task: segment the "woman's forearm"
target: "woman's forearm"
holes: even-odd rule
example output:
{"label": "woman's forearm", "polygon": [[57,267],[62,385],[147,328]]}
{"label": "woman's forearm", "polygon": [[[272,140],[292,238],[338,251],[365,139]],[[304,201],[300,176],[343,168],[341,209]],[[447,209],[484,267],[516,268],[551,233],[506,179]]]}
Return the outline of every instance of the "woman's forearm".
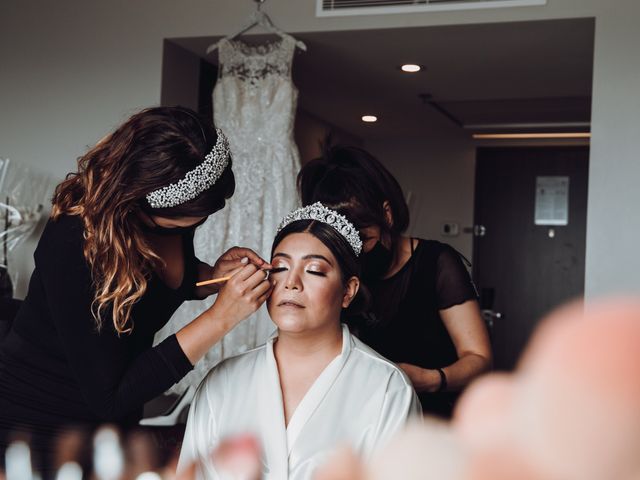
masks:
{"label": "woman's forearm", "polygon": [[177,332],[176,336],[179,344],[185,355],[193,365],[214,345],[220,341],[226,334],[240,322],[256,311],[267,299],[272,289],[265,272],[252,264],[248,264],[236,271],[220,290],[214,304],[187,325]]}
{"label": "woman's forearm", "polygon": [[192,365],[195,365],[206,353],[211,347],[217,343],[234,327],[237,322],[228,321],[224,318],[217,315],[215,309],[210,308],[204,312],[191,322],[176,333],[177,340],[180,346]]}
{"label": "woman's forearm", "polygon": [[[488,371],[491,367],[491,360],[476,353],[470,353],[461,357],[454,363],[442,369],[446,377],[447,391],[456,391],[462,389],[478,376]],[[435,389],[430,391],[438,390],[440,383],[440,375],[437,370],[433,370],[437,378]]]}
{"label": "woman's forearm", "polygon": [[[476,377],[489,370],[491,366],[491,361],[481,355],[473,353],[469,353],[464,355],[451,365],[442,368],[446,378],[446,391],[456,391],[462,389]],[[435,392],[439,390],[441,385],[442,379],[440,374],[437,369],[429,369],[407,364],[400,364],[401,367],[410,378],[416,391],[421,392]]]}

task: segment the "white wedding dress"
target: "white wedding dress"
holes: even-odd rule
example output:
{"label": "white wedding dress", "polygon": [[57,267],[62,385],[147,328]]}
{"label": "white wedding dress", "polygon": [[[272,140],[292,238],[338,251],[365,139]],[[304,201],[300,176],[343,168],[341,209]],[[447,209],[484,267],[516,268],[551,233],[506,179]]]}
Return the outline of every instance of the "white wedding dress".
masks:
{"label": "white wedding dress", "polygon": [[[213,92],[214,124],[225,133],[229,140],[236,185],[235,192],[223,210],[212,215],[195,233],[194,242],[196,257],[212,265],[223,252],[234,246],[250,247],[268,261],[277,225],[286,214],[297,207],[296,177],[300,167],[299,153],[293,138],[293,130],[298,92],[291,79],[291,68],[296,39],[286,36],[280,40],[265,45],[251,46],[241,41],[220,40],[219,49],[219,76]],[[197,386],[209,370],[221,360],[253,348],[265,342],[275,328],[264,305],[258,312],[242,322],[205,356],[185,378],[169,391],[180,394],[189,386]],[[156,334],[155,341],[159,342],[188,323],[213,303],[213,296],[204,301],[190,301],[181,306],[166,326]]]}

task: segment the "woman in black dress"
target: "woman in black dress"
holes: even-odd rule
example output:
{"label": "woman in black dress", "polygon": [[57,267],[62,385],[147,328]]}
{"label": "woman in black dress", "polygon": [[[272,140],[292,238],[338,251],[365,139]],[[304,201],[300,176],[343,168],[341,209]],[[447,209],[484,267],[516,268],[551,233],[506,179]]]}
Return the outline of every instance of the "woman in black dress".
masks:
{"label": "woman in black dress", "polygon": [[[0,447],[5,448],[17,432],[28,432],[37,455],[47,455],[51,436],[70,425],[92,425],[107,422],[122,426],[133,425],[140,419],[143,404],[159,395],[189,372],[200,358],[233,327],[256,310],[264,302],[271,290],[264,271],[271,266],[249,249],[235,247],[224,253],[212,267],[200,261],[194,256],[193,239],[195,228],[211,214],[223,208],[235,189],[228,144],[225,135],[190,110],[178,107],[157,107],[137,113],[79,160],[79,168],[57,187],[53,199],[52,214],[35,251],[35,266],[26,298],[0,348]],[[233,274],[232,278],[221,288],[214,304],[181,330],[153,348],[153,337],[184,300],[202,299],[218,291],[218,286],[195,287],[196,281]]]}
{"label": "woman in black dress", "polygon": [[401,188],[396,180],[380,162],[362,148],[335,145],[326,149],[322,157],[307,163],[298,174],[298,187],[302,202],[306,205],[319,201],[351,218],[360,232],[363,240],[362,279],[374,298],[372,311],[357,325],[357,333],[364,342],[400,366],[410,378],[419,395],[424,412],[449,417],[460,390],[474,378],[491,367],[492,355],[487,331],[481,317],[474,287],[458,252],[447,245],[436,241],[410,238],[403,235],[409,224],[409,213]]}

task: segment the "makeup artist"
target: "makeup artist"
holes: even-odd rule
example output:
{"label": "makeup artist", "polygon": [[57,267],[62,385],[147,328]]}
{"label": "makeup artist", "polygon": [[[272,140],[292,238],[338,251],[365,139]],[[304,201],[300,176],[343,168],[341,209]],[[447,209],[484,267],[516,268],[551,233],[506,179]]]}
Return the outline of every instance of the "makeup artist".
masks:
{"label": "makeup artist", "polygon": [[363,149],[346,146],[327,146],[322,157],[307,163],[298,175],[298,188],[303,204],[308,205],[318,201],[350,218],[359,230],[363,241],[362,280],[372,293],[373,310],[359,322],[356,333],[364,342],[401,367],[409,377],[419,395],[424,412],[449,417],[460,390],[478,375],[490,369],[492,356],[487,330],[481,317],[474,287],[460,254],[448,245],[436,241],[411,238],[403,235],[409,224],[409,210],[398,182],[379,161]]}
{"label": "makeup artist", "polygon": [[[110,422],[122,426],[133,425],[140,419],[143,404],[160,394],[188,373],[205,352],[264,302],[271,290],[265,272],[271,266],[247,248],[231,248],[212,267],[201,262],[194,256],[193,239],[195,228],[210,215],[223,208],[235,189],[228,143],[224,134],[194,112],[180,107],[157,107],[139,112],[79,159],[78,170],[57,186],[53,199],[52,214],[35,251],[35,269],[30,281],[28,294],[0,348],[0,444],[5,448],[14,431],[30,431],[32,451],[46,456],[50,436],[68,425]],[[181,330],[152,348],[153,334],[163,326],[184,300],[204,298],[221,288],[213,305]],[[233,274],[224,286],[195,287],[196,281]]]}

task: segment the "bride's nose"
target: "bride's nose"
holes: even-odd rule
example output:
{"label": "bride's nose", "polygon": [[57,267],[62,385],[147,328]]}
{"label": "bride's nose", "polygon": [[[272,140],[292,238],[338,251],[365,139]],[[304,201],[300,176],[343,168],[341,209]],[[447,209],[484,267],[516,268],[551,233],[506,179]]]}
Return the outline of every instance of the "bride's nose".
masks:
{"label": "bride's nose", "polygon": [[288,273],[286,277],[284,285],[285,289],[290,290],[302,290],[302,284],[300,276],[296,269],[291,269]]}

